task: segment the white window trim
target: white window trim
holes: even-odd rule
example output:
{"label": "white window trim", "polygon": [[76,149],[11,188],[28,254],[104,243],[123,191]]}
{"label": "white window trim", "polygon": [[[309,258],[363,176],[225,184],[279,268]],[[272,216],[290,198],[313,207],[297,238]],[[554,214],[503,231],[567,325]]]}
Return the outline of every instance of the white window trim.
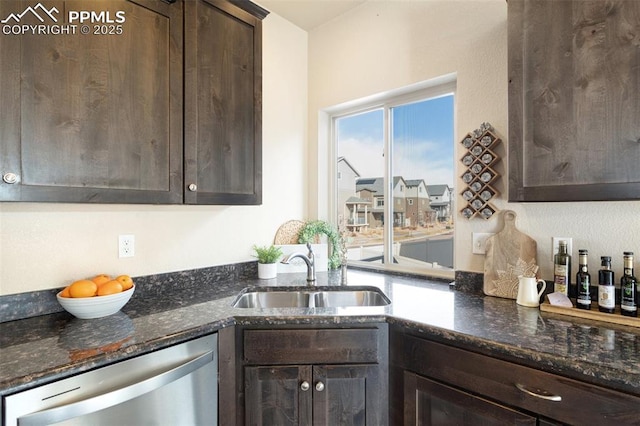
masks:
{"label": "white window trim", "polygon": [[[387,128],[388,119],[387,115],[390,108],[408,103],[421,101],[427,98],[432,98],[454,94],[454,102],[456,98],[457,74],[451,73],[446,75],[394,90],[339,104],[319,111],[318,116],[318,145],[317,158],[318,162],[317,199],[317,210],[316,214],[319,219],[325,219],[332,223],[337,223],[337,169],[335,139],[335,131],[334,120],[340,117],[384,108],[384,119],[385,155],[387,155],[390,142],[391,129]],[[399,267],[389,261],[393,255],[393,248],[391,243],[393,239],[393,227],[386,226],[384,231],[385,261],[383,265],[372,264],[367,262],[358,262],[358,266],[381,270],[407,272],[441,278],[454,279],[454,272],[449,270],[418,268],[412,270],[406,267]],[[384,172],[388,188],[386,188],[387,193],[392,193],[393,180],[389,178],[391,175],[390,164]],[[385,207],[384,217],[392,217],[392,202]],[[454,140],[458,139],[455,131],[456,127],[455,104],[454,104]],[[454,251],[456,238],[457,226],[454,230]],[[454,271],[456,266],[454,253]]]}

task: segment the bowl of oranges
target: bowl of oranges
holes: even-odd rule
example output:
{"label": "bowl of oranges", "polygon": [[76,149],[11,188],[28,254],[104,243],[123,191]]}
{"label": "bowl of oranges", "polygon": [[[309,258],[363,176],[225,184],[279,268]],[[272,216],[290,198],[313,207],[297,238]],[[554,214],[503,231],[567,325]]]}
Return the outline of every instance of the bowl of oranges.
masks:
{"label": "bowl of oranges", "polygon": [[114,277],[105,274],[101,274],[92,278],[79,280],[72,283],[57,294],[57,300],[65,310],[78,318],[85,319],[99,318],[114,314],[120,310],[129,300],[133,294],[135,287],[132,279],[127,275],[121,275]]}

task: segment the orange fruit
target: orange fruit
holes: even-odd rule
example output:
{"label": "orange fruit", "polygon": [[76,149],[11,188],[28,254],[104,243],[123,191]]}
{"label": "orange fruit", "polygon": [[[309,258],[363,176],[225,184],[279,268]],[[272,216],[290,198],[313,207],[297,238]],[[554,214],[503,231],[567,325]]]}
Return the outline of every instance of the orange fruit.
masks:
{"label": "orange fruit", "polygon": [[109,275],[105,274],[100,274],[90,279],[92,281],[98,285],[98,286],[109,281],[111,281],[111,277]]}
{"label": "orange fruit", "polygon": [[115,280],[121,283],[123,288],[123,290],[127,290],[133,287],[133,281],[131,277],[127,275],[121,275],[115,278]]}
{"label": "orange fruit", "polygon": [[100,285],[97,290],[97,296],[102,296],[114,294],[122,292],[123,288],[121,283],[115,280],[111,280]]}
{"label": "orange fruit", "polygon": [[67,286],[60,292],[60,296],[63,297],[70,298],[71,296],[69,291],[69,287],[71,286]]}
{"label": "orange fruit", "polygon": [[74,298],[89,297],[95,296],[98,287],[96,283],[90,280],[79,280],[74,282],[69,286],[69,290],[70,296]]}

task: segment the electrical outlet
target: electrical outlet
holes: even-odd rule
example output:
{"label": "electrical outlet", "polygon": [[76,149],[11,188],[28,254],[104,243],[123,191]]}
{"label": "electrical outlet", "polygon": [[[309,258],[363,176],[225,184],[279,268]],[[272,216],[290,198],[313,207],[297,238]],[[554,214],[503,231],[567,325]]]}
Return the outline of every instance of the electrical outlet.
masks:
{"label": "electrical outlet", "polygon": [[473,247],[472,252],[475,254],[486,254],[486,242],[488,238],[494,235],[494,233],[475,233],[475,231],[472,235],[472,241]]}
{"label": "electrical outlet", "polygon": [[559,241],[563,240],[566,241],[567,245],[567,251],[569,255],[572,255],[572,238],[566,237],[552,237],[552,250],[551,261],[553,262],[555,254],[557,254],[559,250]]}
{"label": "electrical outlet", "polygon": [[135,239],[134,235],[119,235],[118,242],[118,246],[119,258],[134,257],[135,253]]}

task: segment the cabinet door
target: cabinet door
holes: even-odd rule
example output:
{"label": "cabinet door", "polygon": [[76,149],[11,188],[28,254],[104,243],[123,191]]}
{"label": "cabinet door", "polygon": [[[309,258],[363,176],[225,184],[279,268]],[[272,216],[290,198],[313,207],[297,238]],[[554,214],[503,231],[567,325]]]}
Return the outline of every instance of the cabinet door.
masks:
{"label": "cabinet door", "polygon": [[387,388],[381,379],[380,366],[376,365],[349,365],[313,366],[313,424],[317,426],[346,425],[383,425],[388,424],[388,407]]}
{"label": "cabinet door", "polygon": [[[275,425],[284,426],[311,425],[311,400],[312,396],[311,385],[311,366],[260,366],[256,367],[245,367],[245,425]],[[302,386],[305,382],[309,387]]]}
{"label": "cabinet door", "polygon": [[222,0],[194,0],[185,2],[185,202],[191,204],[261,204],[262,185],[261,100],[262,93],[261,80],[261,20],[230,3]]}
{"label": "cabinet door", "polygon": [[508,0],[509,78],[509,201],[563,201],[640,199],[640,72],[640,51],[638,47],[637,30],[640,19],[640,2],[627,0],[592,1]]}
{"label": "cabinet door", "polygon": [[[31,12],[32,1],[0,1],[0,16],[17,22],[11,27],[18,31],[25,23],[44,28],[68,28],[61,33],[44,34],[27,31],[0,37],[0,91],[2,95],[0,106],[0,172],[3,176],[16,175],[16,183],[0,182],[0,200],[121,203],[182,203],[182,45],[183,40],[182,9],[180,5],[154,0],[105,0],[89,4],[80,0],[58,0],[36,5],[41,16]],[[102,17],[102,22],[68,22],[70,12],[89,10]]]}
{"label": "cabinet door", "polygon": [[536,425],[536,418],[436,382],[417,375],[413,373],[404,371],[404,424],[425,426],[432,425],[494,425],[498,426],[505,425]]}

